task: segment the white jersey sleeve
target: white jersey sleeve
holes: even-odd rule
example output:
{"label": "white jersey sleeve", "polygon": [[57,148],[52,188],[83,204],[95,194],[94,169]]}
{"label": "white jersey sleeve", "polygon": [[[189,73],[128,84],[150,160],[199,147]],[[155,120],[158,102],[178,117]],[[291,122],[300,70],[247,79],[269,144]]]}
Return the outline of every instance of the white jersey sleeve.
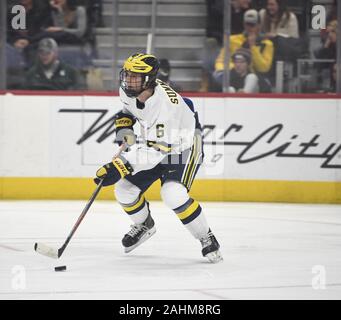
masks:
{"label": "white jersey sleeve", "polygon": [[193,139],[195,132],[195,119],[194,114],[183,100],[181,97],[181,103],[183,104],[182,111],[180,118],[180,120],[177,124],[177,128],[172,136],[171,142],[173,146],[171,151],[174,153],[180,153],[187,149],[191,147],[193,143]]}

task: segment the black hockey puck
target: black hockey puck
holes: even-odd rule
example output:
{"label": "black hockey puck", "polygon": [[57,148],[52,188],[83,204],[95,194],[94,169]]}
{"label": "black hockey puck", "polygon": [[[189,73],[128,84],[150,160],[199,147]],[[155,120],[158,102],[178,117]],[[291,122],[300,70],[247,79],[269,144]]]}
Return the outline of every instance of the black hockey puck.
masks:
{"label": "black hockey puck", "polygon": [[55,267],[55,271],[58,272],[62,271],[66,271],[66,266],[57,266],[59,267]]}

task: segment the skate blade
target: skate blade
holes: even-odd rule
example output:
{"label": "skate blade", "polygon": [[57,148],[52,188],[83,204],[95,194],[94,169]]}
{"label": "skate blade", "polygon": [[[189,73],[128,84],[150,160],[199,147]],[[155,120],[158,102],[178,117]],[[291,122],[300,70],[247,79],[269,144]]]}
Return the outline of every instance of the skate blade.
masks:
{"label": "skate blade", "polygon": [[156,228],[154,227],[148,231],[140,240],[139,242],[132,246],[128,247],[124,247],[124,252],[127,253],[131,252],[133,250],[147,240],[153,235],[156,233]]}
{"label": "skate blade", "polygon": [[209,262],[214,263],[218,263],[223,261],[223,258],[219,250],[217,250],[217,251],[209,253],[204,257],[208,258]]}

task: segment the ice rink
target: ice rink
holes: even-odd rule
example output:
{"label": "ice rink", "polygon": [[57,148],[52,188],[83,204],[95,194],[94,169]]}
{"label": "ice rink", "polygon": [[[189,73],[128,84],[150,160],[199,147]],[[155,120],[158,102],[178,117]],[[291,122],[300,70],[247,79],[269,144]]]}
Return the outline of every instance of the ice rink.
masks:
{"label": "ice rink", "polygon": [[[60,260],[54,260],[36,253],[33,249],[35,241],[44,242],[57,248],[62,245],[87,201],[0,201],[0,300],[7,299],[161,299],[199,300],[222,299],[341,299],[341,205],[308,205],[229,203],[206,202],[201,204],[211,227],[221,245],[224,262],[213,266],[201,256],[201,245],[189,233],[174,214],[160,202],[151,202],[152,214],[156,223],[157,231],[153,237],[129,254],[124,254],[120,239],[129,230],[130,220],[115,201],[95,201]],[[54,266],[67,265],[67,272],[54,272]]]}

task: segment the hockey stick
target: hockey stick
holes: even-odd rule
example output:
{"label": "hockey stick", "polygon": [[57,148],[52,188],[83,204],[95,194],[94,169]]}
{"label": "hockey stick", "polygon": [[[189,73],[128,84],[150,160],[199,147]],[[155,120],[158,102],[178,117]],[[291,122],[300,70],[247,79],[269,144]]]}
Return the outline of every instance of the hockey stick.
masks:
{"label": "hockey stick", "polygon": [[58,259],[63,253],[71,239],[74,234],[79,226],[81,222],[84,218],[90,207],[94,201],[102,187],[103,182],[103,178],[97,186],[91,197],[82,212],[72,229],[66,240],[60,249],[56,249],[42,243],[35,243],[34,247],[35,251],[36,251],[41,254],[52,258]]}
{"label": "hockey stick", "polygon": [[[77,229],[87,213],[98,194],[102,187],[103,182],[104,180],[102,179],[97,186],[91,197],[87,203],[81,214],[72,229],[66,240],[62,246],[58,249],[53,248],[43,243],[35,243],[34,246],[34,250],[39,253],[46,256],[57,259],[60,258],[67,246]],[[123,143],[114,158],[118,157],[125,148],[126,147]]]}

